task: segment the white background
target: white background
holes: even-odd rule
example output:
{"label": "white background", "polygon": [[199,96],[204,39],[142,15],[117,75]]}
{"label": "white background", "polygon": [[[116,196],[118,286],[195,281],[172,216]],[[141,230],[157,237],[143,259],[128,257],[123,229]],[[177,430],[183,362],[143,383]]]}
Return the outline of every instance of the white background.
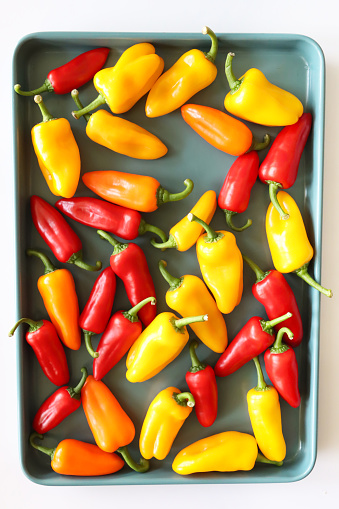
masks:
{"label": "white background", "polygon": [[[338,338],[339,242],[338,238],[339,140],[339,33],[337,0],[284,0],[267,2],[248,0],[232,1],[173,0],[165,3],[160,0],[127,0],[123,2],[94,2],[85,0],[81,2],[60,0],[56,2],[36,0],[32,2],[17,1],[3,5],[0,26],[1,92],[0,151],[1,191],[1,285],[0,298],[2,357],[0,376],[0,508],[5,509],[28,509],[86,507],[129,507],[149,508],[196,507],[252,507],[295,508],[299,506],[338,508],[339,413],[338,409],[339,379],[338,371],[339,351]],[[12,124],[12,56],[18,41],[28,33],[44,31],[165,32],[199,32],[205,24],[211,26],[215,32],[248,33],[293,33],[306,35],[316,40],[324,51],[326,62],[326,95],[322,281],[334,291],[333,299],[322,298],[320,348],[320,375],[317,461],[313,470],[304,480],[290,484],[250,485],[235,485],[100,487],[43,487],[30,482],[22,473],[18,454],[17,423],[15,338],[9,339],[6,334],[16,319],[15,269],[14,258],[15,239],[14,230]]]}

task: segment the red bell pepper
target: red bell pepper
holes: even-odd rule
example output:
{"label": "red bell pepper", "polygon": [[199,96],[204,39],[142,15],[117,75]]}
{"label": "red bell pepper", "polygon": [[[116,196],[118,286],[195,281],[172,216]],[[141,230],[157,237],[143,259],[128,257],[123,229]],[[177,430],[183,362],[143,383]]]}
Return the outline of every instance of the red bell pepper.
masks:
{"label": "red bell pepper", "polygon": [[94,358],[100,355],[94,351],[91,342],[92,335],[104,332],[111,315],[116,289],[116,276],[110,267],[106,267],[101,273],[96,280],[86,304],[79,318],[79,326],[83,331],[85,340],[85,344],[88,352]]}
{"label": "red bell pepper", "polygon": [[111,233],[126,240],[132,240],[148,231],[155,233],[165,242],[167,239],[166,235],[161,229],[146,222],[138,211],[112,203],[92,197],[74,197],[67,199],[61,199],[56,202],[55,207],[69,217],[82,224]]}
{"label": "red bell pepper", "polygon": [[195,400],[195,409],[198,421],[202,426],[207,427],[211,426],[214,422],[217,416],[218,404],[218,392],[215,374],[213,368],[200,362],[196,354],[196,349],[198,345],[198,341],[193,340],[189,348],[192,366],[186,374],[186,382]]}
{"label": "red bell pepper", "polygon": [[281,341],[285,332],[289,337],[294,336],[288,328],[282,327],[278,333],[275,341],[272,347],[267,350],[264,355],[265,368],[268,376],[281,397],[289,403],[292,407],[297,408],[300,404],[301,399],[298,382],[298,364],[294,350]]}
{"label": "red bell pepper", "polygon": [[31,96],[45,92],[53,92],[56,94],[66,94],[71,92],[74,88],[78,88],[90,81],[98,71],[102,68],[106,61],[109,53],[109,48],[102,47],[90,50],[83,53],[61,66],[50,71],[43,85],[35,90],[27,91],[22,91],[19,84],[15,85],[14,90],[20,95],[27,96]]}
{"label": "red bell pepper", "polygon": [[[106,232],[102,230],[97,230],[100,237],[108,241],[114,248],[113,252],[110,258],[110,264],[114,273],[123,281],[128,298],[132,306],[136,306],[140,302],[146,298],[151,297],[156,298],[156,294],[154,284],[150,273],[145,254],[140,246],[134,243],[120,243]],[[141,321],[146,326],[152,322],[157,314],[156,305],[149,302],[138,313]]]}
{"label": "red bell pepper", "polygon": [[31,212],[34,225],[41,236],[50,248],[59,262],[74,264],[86,270],[93,271],[101,270],[102,263],[98,261],[95,266],[91,266],[85,263],[82,259],[82,244],[80,239],[63,217],[59,211],[42,198],[35,195],[31,196]]}
{"label": "red bell pepper", "polygon": [[34,417],[32,427],[38,433],[42,434],[47,432],[54,428],[64,420],[69,415],[81,406],[81,390],[87,378],[87,370],[83,367],[81,370],[82,374],[82,378],[77,386],[73,388],[64,386],[58,389],[44,401]]}
{"label": "red bell pepper", "polygon": [[287,189],[293,186],[297,177],[301,156],[309,136],[312,124],[312,115],[309,113],[304,113],[295,124],[284,127],[278,134],[271,146],[270,150],[259,168],[259,177],[261,181],[269,185],[269,192],[272,203],[283,219],[287,219],[288,216],[279,203],[276,195],[279,189]]}
{"label": "red bell pepper", "polygon": [[12,337],[16,329],[20,324],[25,323],[29,324],[29,329],[26,334],[26,341],[31,346],[44,373],[51,382],[57,386],[61,386],[68,383],[69,379],[69,372],[66,355],[61,341],[53,324],[47,320],[34,321],[28,318],[21,318],[14,326],[8,334]]}
{"label": "red bell pepper", "polygon": [[238,157],[232,165],[229,170],[223,184],[218,197],[218,205],[225,213],[227,225],[233,230],[239,232],[247,228],[253,223],[250,218],[245,225],[241,227],[236,227],[233,223],[232,218],[235,214],[244,212],[247,208],[249,203],[251,191],[258,177],[259,165],[259,157],[257,151],[251,151]]}
{"label": "red bell pepper", "polygon": [[142,332],[142,325],[138,318],[138,314],[143,307],[150,302],[154,305],[155,301],[154,297],[150,297],[143,300],[128,311],[117,311],[111,318],[100,340],[96,351],[97,355],[93,362],[93,375],[96,380],[101,380],[121,359],[127,352]]}
{"label": "red bell pepper", "polygon": [[288,312],[292,313],[291,317],[282,323],[278,324],[274,327],[277,333],[283,327],[288,327],[293,333],[293,337],[285,336],[284,341],[292,347],[297,347],[303,339],[303,325],[298,305],[294,294],[286,279],[283,274],[275,270],[264,272],[249,258],[243,254],[244,260],[255,273],[256,277],[256,281],[252,287],[252,292],[254,296],[264,307],[269,320],[271,320]]}
{"label": "red bell pepper", "polygon": [[214,369],[217,376],[223,377],[231,374],[240,368],[255,357],[262,353],[274,343],[275,337],[273,333],[273,328],[276,324],[285,320],[291,316],[291,312],[270,321],[266,321],[258,316],[251,317],[238,333],[220,357],[217,362]]}

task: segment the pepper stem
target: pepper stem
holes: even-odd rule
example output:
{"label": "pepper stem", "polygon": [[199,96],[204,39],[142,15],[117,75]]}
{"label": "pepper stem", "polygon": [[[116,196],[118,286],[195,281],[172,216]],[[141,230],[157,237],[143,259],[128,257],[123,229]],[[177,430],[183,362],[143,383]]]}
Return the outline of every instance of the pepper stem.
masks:
{"label": "pepper stem", "polygon": [[246,229],[253,224],[251,219],[248,219],[245,225],[241,227],[237,227],[233,224],[232,217],[237,214],[237,212],[231,211],[224,209],[225,216],[227,225],[234,231],[239,232],[240,232]]}
{"label": "pepper stem", "polygon": [[266,273],[254,262],[249,258],[246,255],[242,254],[243,259],[247,264],[254,272],[256,277],[256,283],[260,282],[261,281],[266,277],[267,273]]}
{"label": "pepper stem", "polygon": [[275,341],[273,345],[270,349],[271,352],[279,353],[283,353],[285,351],[289,349],[289,346],[284,344],[283,341],[283,337],[285,333],[286,333],[289,339],[293,339],[294,335],[290,329],[286,327],[282,327],[277,333]]}
{"label": "pepper stem", "polygon": [[243,79],[239,80],[236,79],[232,68],[232,61],[235,55],[233,52],[229,52],[227,55],[225,63],[225,72],[228,83],[231,91],[230,93],[233,94],[238,90],[242,83]]}
{"label": "pepper stem", "polygon": [[128,243],[122,243],[106,232],[102,230],[97,230],[98,235],[105,240],[107,240],[114,248],[112,255],[118,254],[119,253],[128,247]]}
{"label": "pepper stem", "polygon": [[37,256],[43,262],[45,269],[44,275],[45,273],[45,275],[55,271],[57,269],[46,255],[39,251],[31,249],[26,249],[26,254],[30,256]]}
{"label": "pepper stem", "polygon": [[97,261],[95,266],[90,265],[83,261],[82,258],[82,251],[78,251],[78,252],[73,254],[67,261],[67,263],[73,264],[85,270],[90,271],[97,271],[101,269],[102,265],[101,261]]}
{"label": "pepper stem", "polygon": [[257,356],[253,358],[253,362],[254,361],[256,367],[258,379],[256,388],[254,389],[259,392],[269,390],[270,388],[266,383],[264,378],[262,370],[258,356]]}
{"label": "pepper stem", "polygon": [[206,239],[205,237],[205,242],[213,242],[218,240],[221,238],[219,234],[214,230],[204,221],[198,217],[191,213],[190,212],[187,216],[187,217],[190,222],[194,221],[201,225],[205,230],[207,234]]}
{"label": "pepper stem", "polygon": [[283,461],[278,461],[270,460],[260,453],[258,451],[258,454],[256,460],[257,463],[269,464],[272,465],[281,466],[283,465]]}
{"label": "pepper stem", "polygon": [[81,390],[84,385],[88,375],[87,369],[84,367],[81,368],[82,376],[82,377],[78,384],[74,387],[69,387],[67,390],[71,397],[72,398],[77,399],[79,400],[81,396],[81,394],[80,396]]}
{"label": "pepper stem", "polygon": [[187,406],[193,408],[195,405],[195,400],[193,396],[190,392],[186,392],[176,393],[177,392],[173,393],[173,397],[178,404],[182,406]]}
{"label": "pepper stem", "polygon": [[168,248],[178,248],[177,243],[173,235],[169,235],[169,237],[165,242],[159,243],[156,242],[155,239],[151,239],[151,244],[156,248],[158,248],[164,250]]}
{"label": "pepper stem", "polygon": [[93,358],[97,358],[99,355],[99,353],[95,351],[92,345],[91,339],[94,334],[93,332],[85,330],[83,330],[85,343],[86,348],[88,352]]}
{"label": "pepper stem", "polygon": [[106,104],[106,101],[104,97],[100,92],[98,96],[98,97],[85,107],[80,109],[76,111],[72,111],[72,116],[76,119],[78,119],[82,116],[88,113],[102,105]]}
{"label": "pepper stem", "polygon": [[218,49],[218,40],[215,34],[209,27],[205,26],[202,30],[202,33],[209,36],[211,40],[211,47],[208,53],[205,53],[205,56],[210,62],[214,63],[217,55]]}
{"label": "pepper stem", "polygon": [[133,460],[127,447],[128,446],[126,446],[118,448],[116,452],[120,453],[128,466],[135,471],[139,473],[143,473],[148,471],[149,469],[149,461],[142,457],[140,458],[139,463],[137,463]]}
{"label": "pepper stem", "polygon": [[[83,105],[80,100],[79,95],[79,93],[77,89],[73,89],[71,92],[71,96],[79,110],[83,109]],[[91,115],[89,114],[84,114],[83,117],[84,117],[86,121],[88,121]]]}
{"label": "pepper stem", "polygon": [[141,219],[138,231],[138,234],[141,235],[145,234],[146,232],[150,232],[154,233],[159,236],[162,241],[165,242],[167,241],[167,237],[164,231],[158,227],[155,226],[148,223],[143,219]]}
{"label": "pepper stem", "polygon": [[294,271],[294,272],[308,284],[317,290],[325,295],[330,298],[334,295],[333,294],[332,290],[328,289],[325,288],[318,283],[312,278],[308,272],[308,263],[298,269]]}
{"label": "pepper stem", "polygon": [[44,436],[36,432],[32,432],[29,438],[30,445],[36,449],[48,455],[53,459],[54,454],[56,448],[49,448],[39,445],[34,442],[35,438],[39,438],[40,440],[44,440]]}
{"label": "pepper stem", "polygon": [[257,151],[259,151],[265,149],[269,145],[270,141],[270,135],[266,133],[264,136],[263,140],[264,141],[260,142],[254,138],[252,139],[252,143],[250,148],[247,152],[247,153],[254,150]]}
{"label": "pepper stem", "polygon": [[156,298],[152,296],[144,299],[137,304],[128,311],[124,312],[123,311],[123,316],[132,322],[136,322],[140,320],[139,319],[137,315],[140,310],[149,302],[153,305],[157,304],[156,303]]}
{"label": "pepper stem", "polygon": [[183,278],[178,278],[173,276],[168,272],[166,268],[167,266],[167,262],[163,260],[160,260],[158,266],[161,273],[161,274],[170,286],[170,291],[173,291],[180,287],[182,283]]}
{"label": "pepper stem", "polygon": [[13,327],[8,334],[9,337],[12,337],[15,331],[20,324],[25,323],[29,325],[29,332],[34,332],[41,328],[43,326],[43,322],[42,320],[38,321],[35,321],[29,318],[21,318]]}
{"label": "pepper stem", "polygon": [[281,219],[285,220],[289,219],[289,214],[286,212],[284,210],[280,204],[277,197],[277,193],[278,191],[282,186],[280,183],[271,181],[266,181],[269,186],[269,194],[272,204],[279,214],[281,218]]}
{"label": "pepper stem", "polygon": [[178,330],[179,331],[188,325],[192,323],[208,321],[208,315],[206,314],[204,315],[194,316],[188,317],[184,317],[180,319],[173,320],[172,324],[174,328]]}
{"label": "pepper stem", "polygon": [[269,332],[272,328],[273,330],[274,326],[284,321],[292,316],[292,313],[288,312],[287,313],[281,316],[276,318],[269,321],[261,320],[261,326],[264,332]]}
{"label": "pepper stem", "polygon": [[46,79],[42,86],[36,89],[28,91],[22,91],[21,89],[21,85],[17,83],[14,87],[15,92],[22,96],[31,96],[45,92],[53,92],[54,90],[53,86],[52,85],[48,79]]}
{"label": "pepper stem", "polygon": [[191,361],[192,367],[191,365],[190,371],[191,373],[195,373],[199,371],[202,371],[207,366],[201,362],[200,361],[196,353],[196,349],[199,345],[198,341],[194,340],[193,340],[190,345],[189,350]]}
{"label": "pepper stem", "polygon": [[193,181],[190,179],[186,179],[184,182],[185,188],[182,192],[176,193],[171,193],[165,189],[160,186],[157,191],[157,202],[158,206],[168,202],[178,201],[183,199],[189,195],[192,192],[194,185]]}
{"label": "pepper stem", "polygon": [[42,95],[35,95],[34,98],[35,103],[37,103],[39,107],[42,114],[43,120],[43,122],[46,122],[53,119],[54,118],[50,113],[47,108],[41,96]]}

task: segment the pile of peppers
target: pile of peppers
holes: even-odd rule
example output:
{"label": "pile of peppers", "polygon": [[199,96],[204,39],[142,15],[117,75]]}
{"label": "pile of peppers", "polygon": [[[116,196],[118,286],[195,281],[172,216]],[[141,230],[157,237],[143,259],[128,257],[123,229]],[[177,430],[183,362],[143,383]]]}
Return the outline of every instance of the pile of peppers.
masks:
{"label": "pile of peppers", "polygon": [[[115,62],[109,48],[93,48],[49,72],[43,86],[24,92],[18,83],[13,89],[26,101],[33,96],[44,118],[32,128],[32,148],[45,183],[44,197],[32,194],[29,205],[30,221],[39,244],[25,250],[31,264],[43,264],[44,272],[36,282],[47,317],[21,317],[8,333],[11,337],[20,324],[28,326],[25,338],[52,390],[36,410],[29,439],[32,448],[50,457],[50,467],[58,474],[70,476],[100,476],[113,474],[126,467],[143,474],[152,469],[152,461],[162,461],[173,453],[172,470],[178,475],[212,472],[251,471],[259,464],[281,468],[289,453],[282,422],[283,406],[299,408],[304,396],[299,387],[298,348],[304,338],[304,324],[289,274],[294,273],[322,294],[331,297],[333,293],[314,280],[308,270],[314,254],[299,206],[288,191],[297,179],[301,159],[312,134],[312,111],[305,112],[301,99],[269,82],[261,70],[252,68],[237,80],[231,63],[235,55],[231,50],[225,57],[225,100],[217,107],[194,100],[197,93],[210,87],[217,78],[218,38],[210,28],[204,26],[202,45],[208,43],[206,50],[191,48],[169,67],[154,44],[142,42],[126,48]],[[144,99],[146,116],[150,119],[176,113],[186,133],[233,157],[232,165],[220,175],[216,189],[200,189],[178,221],[174,219],[168,232],[146,221],[147,214],[161,207],[175,208],[175,201],[188,201],[197,181],[194,171],[168,190],[142,166],[140,174],[113,169],[83,170],[82,151],[64,114],[54,118],[41,96],[46,91],[62,96],[70,93],[78,109],[67,113],[73,124],[83,116],[86,136],[93,142],[129,158],[149,161],[165,157],[171,151],[154,130],[148,131],[123,116]],[[234,224],[234,216],[246,212],[260,182],[268,186],[266,217],[262,217],[273,267],[262,269],[248,252],[241,252],[242,238],[253,224],[251,217]],[[239,370],[255,368],[258,384],[247,389],[243,399],[252,426],[246,432],[221,428],[219,400],[227,396],[229,376]],[[91,438],[90,442],[64,437],[58,444],[49,447],[39,443],[66,418],[70,420],[75,412],[83,412]],[[150,398],[142,416],[116,390],[120,383],[137,384],[148,382]],[[241,305],[244,295],[263,304],[261,316],[251,315],[238,324],[238,332],[230,338],[227,324],[235,308]],[[152,380],[164,371],[171,375],[171,366],[179,356],[187,361],[187,370],[169,386],[152,385]],[[83,232],[90,227],[98,233],[94,252],[101,251],[100,259],[91,265],[83,260]],[[174,251],[180,259],[188,250],[195,253],[199,273],[182,274],[181,269],[166,262]],[[195,420],[202,437],[179,450],[175,438]],[[268,132],[258,141],[244,121],[280,129],[273,142]],[[72,359],[84,343],[87,362],[81,369],[81,379],[72,369]],[[80,101],[78,87],[92,87],[98,95],[85,108]],[[124,365],[127,379],[108,386],[117,364]],[[80,291],[82,278],[89,278],[95,273],[87,295]],[[127,446],[138,443],[141,459],[133,458]],[[250,290],[244,283],[247,272],[256,278]],[[220,230],[213,226],[218,214],[225,219]],[[121,309],[118,302],[123,293],[130,304]],[[155,284],[154,275],[158,270],[162,286]],[[149,253],[160,258],[156,267]],[[92,246],[84,244],[86,259]],[[201,342],[204,346],[199,357],[196,351]]]}

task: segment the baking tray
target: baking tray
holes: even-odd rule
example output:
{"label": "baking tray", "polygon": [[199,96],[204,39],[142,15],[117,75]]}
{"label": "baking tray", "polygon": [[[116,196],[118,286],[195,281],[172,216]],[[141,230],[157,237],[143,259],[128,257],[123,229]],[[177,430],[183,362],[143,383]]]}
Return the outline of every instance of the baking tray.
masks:
{"label": "baking tray", "polygon": [[[295,293],[301,312],[304,328],[304,340],[296,350],[300,374],[301,406],[295,410],[281,399],[283,430],[287,445],[287,454],[282,468],[259,465],[249,472],[215,473],[180,476],[172,471],[171,464],[178,451],[194,441],[215,433],[230,430],[252,433],[247,411],[246,392],[257,383],[254,364],[250,363],[226,378],[218,378],[219,408],[217,420],[210,429],[200,426],[193,411],[180,431],[167,458],[163,461],[152,459],[149,473],[137,474],[126,467],[113,475],[86,478],[62,476],[53,472],[48,457],[30,447],[28,440],[34,415],[42,401],[56,389],[44,376],[31,349],[24,340],[26,330],[23,326],[16,332],[17,352],[19,441],[22,467],[29,480],[46,485],[97,485],[275,483],[297,481],[309,474],[316,460],[320,295],[294,275],[287,274],[287,279]],[[218,75],[213,84],[193,97],[190,102],[208,105],[223,110],[223,99],[229,89],[224,74],[225,56],[230,51],[235,52],[234,71],[238,77],[251,67],[260,68],[270,81],[298,96],[314,119],[313,127],[301,160],[297,181],[289,191],[300,207],[315,254],[309,269],[314,278],[320,281],[321,251],[325,64],[322,51],[316,42],[306,36],[285,34],[218,34],[219,50],[217,59]],[[235,158],[218,151],[204,141],[182,120],[180,110],[156,119],[148,119],[144,114],[145,97],[123,116],[158,135],[168,147],[168,154],[157,161],[140,161],[117,154],[86,139],[84,119],[76,120],[70,115],[75,106],[70,95],[43,94],[46,105],[54,115],[68,118],[81,151],[83,173],[94,170],[112,169],[152,175],[173,192],[181,190],[184,178],[191,177],[195,184],[192,194],[183,201],[164,205],[154,213],[143,214],[147,220],[163,228],[166,232],[191,209],[204,190],[213,189],[218,193],[228,170]],[[165,61],[165,69],[172,65],[181,54],[194,47],[208,52],[209,38],[200,34],[167,33],[86,33],[49,32],[26,35],[18,44],[13,59],[13,84],[20,83],[23,89],[32,89],[42,84],[50,70],[61,65],[82,52],[99,46],[112,48],[105,66],[112,66],[127,47],[142,41],[152,42]],[[29,198],[36,193],[54,205],[57,198],[50,193],[40,170],[32,147],[30,129],[41,120],[40,110],[31,98],[19,96],[13,92],[14,122],[16,224],[18,291],[18,317],[28,316],[34,319],[48,318],[37,288],[37,279],[42,273],[42,263],[25,255],[25,249],[29,247],[42,249],[56,261],[34,228],[30,215]],[[154,396],[165,387],[173,385],[182,390],[186,389],[185,374],[190,365],[188,345],[176,360],[153,379],[139,384],[130,384],[125,377],[125,358],[102,379],[110,388],[135,423],[136,437],[130,446],[132,457],[139,458],[138,438],[145,413]],[[268,187],[258,180],[253,189],[248,210],[238,218],[240,225],[250,216],[254,223],[246,232],[235,233],[239,248],[265,270],[273,267],[265,235],[264,218],[269,202]],[[145,251],[156,287],[159,311],[168,310],[165,301],[165,293],[168,287],[158,271],[158,261],[163,258],[168,261],[168,268],[174,275],[193,274],[200,275],[194,247],[183,254],[173,249],[162,252],[150,246],[150,236],[146,235],[136,240]],[[244,267],[244,292],[241,304],[225,318],[230,342],[251,315],[265,316],[264,309],[254,298],[251,289],[255,277],[248,267]],[[81,407],[45,437],[44,445],[54,447],[62,438],[75,438],[94,442]],[[110,245],[99,238],[95,230],[67,219],[82,240],[84,257],[90,264],[100,259],[106,267],[112,250]],[[97,275],[67,264],[75,279],[80,306],[82,310]],[[91,360],[83,344],[78,352],[67,351],[71,375],[70,384],[77,384],[83,364],[91,374]],[[114,310],[130,308],[122,284],[118,282]],[[219,356],[201,344],[197,352],[202,361],[214,365]],[[269,128],[248,123],[255,136],[260,138],[267,132],[274,138],[281,128]],[[80,89],[80,99],[87,105],[97,94],[91,82]],[[216,229],[226,229],[223,211],[217,210],[211,224]],[[93,194],[80,182],[77,193],[84,196]],[[266,156],[266,150],[259,153],[260,161]],[[100,336],[95,336],[92,343],[96,346]]]}

